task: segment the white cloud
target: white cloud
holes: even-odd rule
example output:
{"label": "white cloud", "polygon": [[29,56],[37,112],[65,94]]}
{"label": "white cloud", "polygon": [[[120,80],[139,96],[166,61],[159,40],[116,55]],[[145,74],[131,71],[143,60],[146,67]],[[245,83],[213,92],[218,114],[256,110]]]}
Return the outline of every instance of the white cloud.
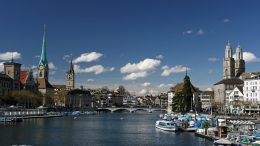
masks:
{"label": "white cloud", "polygon": [[128,74],[122,78],[124,79],[122,80],[134,80],[138,78],[145,77],[150,73],[152,72],[159,66],[161,62],[160,60],[147,58],[147,59],[144,60],[139,62],[140,63],[129,63],[124,66],[120,68],[121,73],[126,74]]}
{"label": "white cloud", "polygon": [[215,57],[211,57],[207,59],[209,60],[207,61],[215,62],[219,60],[219,59]]}
{"label": "white cloud", "polygon": [[53,75],[57,72],[55,71],[50,71],[49,74],[51,75]]}
{"label": "white cloud", "polygon": [[151,83],[150,82],[146,82],[142,84],[142,86],[147,87],[151,85]]}
{"label": "white cloud", "polygon": [[54,70],[56,70],[57,69],[53,62],[51,62],[48,64],[49,68],[49,69]]}
{"label": "white cloud", "polygon": [[187,35],[191,35],[193,32],[193,30],[189,30],[185,31],[181,34],[185,35],[183,36]]}
{"label": "white cloud", "polygon": [[[243,52],[243,59],[246,60],[244,61],[248,63],[255,62],[260,62],[260,58],[257,57],[254,53],[248,52]],[[232,54],[234,55],[231,57],[236,58],[236,54]]]}
{"label": "white cloud", "polygon": [[161,84],[157,87],[162,88],[168,88],[173,86],[173,84],[162,84],[164,83]]}
{"label": "white cloud", "polygon": [[123,77],[123,80],[137,80],[135,79],[145,77],[149,74],[146,72],[135,72],[137,73],[133,72],[135,73],[131,73]]}
{"label": "white cloud", "polygon": [[112,67],[105,68],[101,65],[95,65],[90,67],[84,68],[82,68],[78,65],[74,65],[74,69],[75,73],[89,73],[100,74],[104,72],[111,71],[112,71],[116,68]]}
{"label": "white cloud", "polygon": [[145,89],[143,89],[139,91],[139,95],[145,95],[149,92]]}
{"label": "white cloud", "polygon": [[11,60],[12,58],[16,60],[17,59],[21,59],[21,53],[17,52],[7,52],[3,53],[0,53],[0,60]]}
{"label": "white cloud", "polygon": [[165,57],[161,54],[160,54],[155,57],[158,59],[163,59]]}
{"label": "white cloud", "polygon": [[253,62],[260,62],[260,58],[259,58],[254,54],[250,52],[243,52],[243,59],[246,60],[244,61],[248,63]]}
{"label": "white cloud", "polygon": [[178,73],[185,72],[187,70],[188,71],[192,69],[189,68],[181,65],[177,65],[173,67],[171,67],[171,68],[166,65],[167,66],[163,66],[162,68],[163,72],[162,71],[161,76],[168,76],[172,73]]}
{"label": "white cloud", "polygon": [[70,57],[70,55],[64,55],[63,58],[63,60],[69,61]]}
{"label": "white cloud", "polygon": [[36,55],[35,58],[40,58],[40,55]]}
{"label": "white cloud", "polygon": [[91,78],[86,80],[88,81],[86,82],[94,82],[95,80]]}
{"label": "white cloud", "polygon": [[223,20],[223,23],[227,23],[230,22],[230,19],[226,18]]}
{"label": "white cloud", "polygon": [[149,89],[149,94],[156,95],[160,94],[159,93],[159,91],[151,89],[150,91]]}
{"label": "white cloud", "polygon": [[86,62],[90,62],[98,60],[99,58],[103,56],[103,54],[102,53],[92,52],[90,53],[84,53],[80,55],[80,56],[73,60],[73,63]]}
{"label": "white cloud", "polygon": [[5,62],[0,62],[0,72],[4,71],[4,64],[3,63]]}
{"label": "white cloud", "polygon": [[208,73],[211,74],[215,73],[214,72],[213,68],[212,70],[211,68]]}
{"label": "white cloud", "polygon": [[199,29],[196,34],[199,35],[199,36],[204,34],[204,33],[203,29]]}

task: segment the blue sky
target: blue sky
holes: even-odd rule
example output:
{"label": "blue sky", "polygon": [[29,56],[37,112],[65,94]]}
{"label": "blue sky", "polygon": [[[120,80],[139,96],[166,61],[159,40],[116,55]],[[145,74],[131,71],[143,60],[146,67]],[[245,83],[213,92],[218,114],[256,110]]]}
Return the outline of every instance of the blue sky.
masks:
{"label": "blue sky", "polygon": [[10,52],[15,52],[16,61],[23,64],[23,68],[27,69],[31,66],[37,66],[41,49],[43,30],[43,24],[47,25],[47,55],[49,63],[53,63],[50,75],[50,81],[54,84],[65,84],[65,73],[68,67],[67,59],[73,59],[77,67],[76,86],[82,85],[86,88],[95,88],[107,86],[112,89],[123,84],[128,90],[136,94],[155,93],[168,90],[170,86],[182,81],[185,74],[185,66],[189,69],[188,73],[194,85],[205,89],[222,79],[222,68],[225,46],[228,40],[232,43],[234,52],[239,41],[245,53],[246,61],[246,71],[259,71],[260,44],[259,40],[260,28],[260,2],[256,0],[247,1],[243,0],[163,0],[81,0],[74,1],[58,0],[36,1],[32,0],[1,0],[0,5],[0,70],[1,63],[10,59]]}

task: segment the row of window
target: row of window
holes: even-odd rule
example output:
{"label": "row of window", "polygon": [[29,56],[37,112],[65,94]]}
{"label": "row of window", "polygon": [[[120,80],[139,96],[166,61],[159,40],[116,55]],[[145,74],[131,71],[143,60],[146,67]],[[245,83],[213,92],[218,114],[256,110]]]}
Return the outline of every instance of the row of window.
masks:
{"label": "row of window", "polygon": [[4,87],[11,88],[11,86],[10,82],[6,82],[4,81],[0,84],[2,88],[3,87],[6,88]]}
{"label": "row of window", "polygon": [[250,94],[250,97],[257,97],[258,94],[256,93],[249,93],[251,94],[247,93],[246,96],[247,97],[249,97]]}
{"label": "row of window", "polygon": [[245,81],[246,85],[255,85],[260,84],[260,80],[258,84],[257,81],[246,81],[246,83]]}

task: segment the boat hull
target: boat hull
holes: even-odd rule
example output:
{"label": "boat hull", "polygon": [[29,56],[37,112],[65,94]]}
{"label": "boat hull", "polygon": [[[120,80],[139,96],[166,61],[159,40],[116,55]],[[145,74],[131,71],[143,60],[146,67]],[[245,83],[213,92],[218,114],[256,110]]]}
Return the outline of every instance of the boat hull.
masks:
{"label": "boat hull", "polygon": [[178,131],[178,127],[176,127],[166,126],[168,127],[164,126],[166,127],[162,126],[156,125],[156,128],[161,130],[174,132],[177,131]]}

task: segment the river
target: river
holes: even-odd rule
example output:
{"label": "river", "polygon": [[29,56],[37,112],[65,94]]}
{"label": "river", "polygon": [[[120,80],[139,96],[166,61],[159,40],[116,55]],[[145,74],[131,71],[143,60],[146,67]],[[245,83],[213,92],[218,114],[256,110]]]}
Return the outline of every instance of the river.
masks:
{"label": "river", "polygon": [[21,123],[9,124],[0,124],[0,146],[17,145],[54,146],[121,146],[155,146],[160,145],[165,146],[169,145],[180,146],[205,146],[212,145],[212,141],[195,136],[194,133],[182,132],[167,132],[159,130],[155,128],[155,121],[159,119],[159,113],[155,112],[153,113],[141,112],[142,111],[134,113],[103,113],[95,115],[87,115],[76,117],[72,117],[72,116],[56,118],[36,119],[25,120]]}

